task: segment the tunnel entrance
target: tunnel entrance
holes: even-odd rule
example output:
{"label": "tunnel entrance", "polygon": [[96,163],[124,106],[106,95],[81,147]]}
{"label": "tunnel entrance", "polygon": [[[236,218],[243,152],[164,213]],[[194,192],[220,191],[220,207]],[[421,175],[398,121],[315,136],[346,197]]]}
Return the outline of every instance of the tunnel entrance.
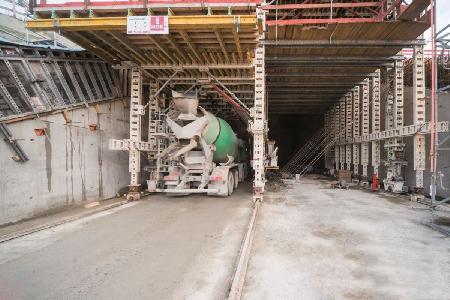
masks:
{"label": "tunnel entrance", "polygon": [[[300,148],[306,144],[314,135],[319,130],[323,127],[324,123],[323,115],[317,114],[307,115],[287,114],[285,115],[269,115],[269,137],[271,140],[275,140],[279,148],[278,154],[279,166],[283,167],[296,152]],[[314,165],[318,168],[324,168],[323,160],[322,158]]]}

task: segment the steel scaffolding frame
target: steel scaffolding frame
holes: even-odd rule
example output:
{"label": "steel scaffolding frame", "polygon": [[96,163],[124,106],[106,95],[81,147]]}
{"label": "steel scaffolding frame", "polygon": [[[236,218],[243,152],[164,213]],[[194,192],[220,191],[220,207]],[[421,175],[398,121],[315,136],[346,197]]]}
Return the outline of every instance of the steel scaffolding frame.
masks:
{"label": "steel scaffolding frame", "polygon": [[110,93],[108,86],[112,87],[113,78],[117,77],[110,65],[84,52],[75,52],[28,47],[22,46],[0,45],[0,68],[1,72],[0,79],[0,111],[3,115],[2,119],[12,119],[24,116],[30,113],[48,113],[56,110],[67,109],[77,105],[85,105],[100,101],[117,99],[122,95],[118,92]]}

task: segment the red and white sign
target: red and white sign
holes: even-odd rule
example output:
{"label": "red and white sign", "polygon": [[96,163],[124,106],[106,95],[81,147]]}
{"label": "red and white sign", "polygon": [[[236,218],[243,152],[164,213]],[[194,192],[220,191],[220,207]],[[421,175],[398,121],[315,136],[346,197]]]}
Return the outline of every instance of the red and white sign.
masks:
{"label": "red and white sign", "polygon": [[150,34],[169,34],[168,16],[150,16]]}
{"label": "red and white sign", "polygon": [[127,34],[169,34],[168,16],[127,16]]}

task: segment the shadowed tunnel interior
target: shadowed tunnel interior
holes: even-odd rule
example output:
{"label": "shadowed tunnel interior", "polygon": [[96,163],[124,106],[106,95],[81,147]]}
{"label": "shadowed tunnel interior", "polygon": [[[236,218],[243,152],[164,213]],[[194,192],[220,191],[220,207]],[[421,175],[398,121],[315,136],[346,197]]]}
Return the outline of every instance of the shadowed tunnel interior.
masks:
{"label": "shadowed tunnel interior", "polygon": [[[298,149],[304,145],[323,125],[324,116],[320,114],[310,115],[304,115],[288,114],[286,115],[269,115],[269,138],[275,140],[276,144],[279,148],[278,154],[279,156],[279,164],[282,168]],[[320,166],[323,165],[323,159],[320,159],[316,166]]]}

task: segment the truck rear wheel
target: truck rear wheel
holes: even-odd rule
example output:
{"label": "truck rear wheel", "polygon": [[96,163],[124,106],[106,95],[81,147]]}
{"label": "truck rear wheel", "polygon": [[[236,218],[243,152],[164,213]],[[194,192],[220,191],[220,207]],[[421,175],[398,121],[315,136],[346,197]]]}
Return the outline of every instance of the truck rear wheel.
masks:
{"label": "truck rear wheel", "polygon": [[228,186],[228,193],[229,197],[233,192],[234,188],[234,176],[232,171],[231,171],[229,172],[228,173],[228,178],[227,182]]}
{"label": "truck rear wheel", "polygon": [[239,182],[239,173],[237,169],[233,171],[234,179],[234,188],[235,190],[238,186]]}

